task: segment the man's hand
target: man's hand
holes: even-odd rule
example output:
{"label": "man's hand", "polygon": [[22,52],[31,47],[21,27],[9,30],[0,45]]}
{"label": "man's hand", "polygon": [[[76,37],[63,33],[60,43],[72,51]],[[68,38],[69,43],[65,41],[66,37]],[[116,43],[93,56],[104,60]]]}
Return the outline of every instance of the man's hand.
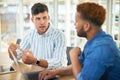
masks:
{"label": "man's hand", "polygon": [[69,55],[70,53],[70,57],[78,57],[81,53],[81,49],[78,47],[74,47],[76,48],[71,49]]}
{"label": "man's hand", "polygon": [[39,80],[46,80],[54,78],[57,74],[57,73],[56,69],[52,70],[45,70],[41,72],[40,72],[39,76]]}
{"label": "man's hand", "polygon": [[33,55],[33,53],[31,51],[27,50],[26,51],[22,51],[23,53],[22,57],[22,61],[26,64],[35,64],[37,60]]}
{"label": "man's hand", "polygon": [[16,44],[11,43],[9,47],[8,48],[9,57],[13,60],[13,58],[10,52],[11,50],[16,58],[17,56],[16,49],[20,47]]}

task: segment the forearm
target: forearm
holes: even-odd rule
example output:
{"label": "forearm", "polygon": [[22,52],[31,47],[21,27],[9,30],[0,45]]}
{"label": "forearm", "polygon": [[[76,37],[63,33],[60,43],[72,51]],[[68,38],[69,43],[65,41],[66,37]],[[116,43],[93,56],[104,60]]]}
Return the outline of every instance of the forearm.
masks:
{"label": "forearm", "polygon": [[56,69],[56,75],[64,76],[67,75],[72,75],[73,74],[72,70],[72,66],[70,64],[69,66],[62,68],[60,68]]}
{"label": "forearm", "polygon": [[72,70],[75,77],[76,79],[79,72],[80,72],[82,67],[81,67],[78,57],[72,57],[71,60],[72,66]]}

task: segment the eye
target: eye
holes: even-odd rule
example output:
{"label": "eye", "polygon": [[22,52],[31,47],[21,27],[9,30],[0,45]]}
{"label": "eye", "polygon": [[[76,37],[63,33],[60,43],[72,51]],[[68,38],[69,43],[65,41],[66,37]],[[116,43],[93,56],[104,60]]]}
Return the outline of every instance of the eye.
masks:
{"label": "eye", "polygon": [[36,20],[40,20],[40,18],[36,18]]}
{"label": "eye", "polygon": [[45,17],[44,15],[43,19],[47,19],[46,15]]}

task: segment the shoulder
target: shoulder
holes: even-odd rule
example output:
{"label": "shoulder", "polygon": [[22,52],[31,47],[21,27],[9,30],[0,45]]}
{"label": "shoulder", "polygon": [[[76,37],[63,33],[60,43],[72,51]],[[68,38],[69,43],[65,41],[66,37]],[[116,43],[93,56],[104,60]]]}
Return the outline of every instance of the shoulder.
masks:
{"label": "shoulder", "polygon": [[107,35],[104,36],[100,37],[99,37],[94,40],[91,44],[92,45],[88,45],[90,46],[89,49],[91,54],[89,54],[93,56],[90,56],[96,59],[96,60],[101,59],[101,60],[104,59],[102,60],[106,59],[104,60],[109,59],[107,60],[112,59],[114,58],[112,57],[116,56],[114,55],[119,53],[115,51],[118,49],[116,45],[111,36]]}
{"label": "shoulder", "polygon": [[93,47],[100,46],[109,46],[115,44],[115,43],[112,37],[111,36],[106,34],[107,35],[103,35],[98,37],[94,39],[92,45]]}
{"label": "shoulder", "polygon": [[95,39],[91,45],[93,51],[94,48],[98,54],[99,52],[101,56],[101,53],[105,54],[112,53],[117,49],[117,46],[113,39],[110,35],[105,35],[100,37],[99,37]]}
{"label": "shoulder", "polygon": [[27,37],[33,36],[37,34],[37,33],[36,29],[32,29],[28,30],[24,35],[24,38]]}

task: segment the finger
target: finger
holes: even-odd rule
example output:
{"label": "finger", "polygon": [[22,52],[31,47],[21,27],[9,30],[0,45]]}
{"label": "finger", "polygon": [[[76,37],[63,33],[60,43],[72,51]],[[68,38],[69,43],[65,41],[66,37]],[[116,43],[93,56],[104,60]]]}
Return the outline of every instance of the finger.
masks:
{"label": "finger", "polygon": [[40,72],[38,78],[40,80],[41,80],[42,72]]}
{"label": "finger", "polygon": [[12,46],[17,45],[13,43],[9,43],[11,44],[8,46]]}
{"label": "finger", "polygon": [[43,72],[40,72],[39,76],[39,80],[43,80],[43,74],[44,76]]}
{"label": "finger", "polygon": [[47,80],[53,78],[54,76],[49,75],[51,74],[47,74],[44,79],[45,80]]}
{"label": "finger", "polygon": [[9,49],[14,50],[17,48],[14,46],[10,46]]}
{"label": "finger", "polygon": [[45,77],[47,73],[47,71],[45,70],[39,74],[41,75],[39,76],[40,80],[44,80]]}
{"label": "finger", "polygon": [[41,76],[41,80],[45,80],[44,79],[46,75],[46,73],[43,73]]}
{"label": "finger", "polygon": [[10,43],[10,47],[17,47],[17,45],[12,43],[11,45]]}
{"label": "finger", "polygon": [[17,55],[16,51],[9,48],[8,50],[9,54],[9,56],[13,61],[13,58],[11,54],[12,52],[14,56],[17,57]]}

